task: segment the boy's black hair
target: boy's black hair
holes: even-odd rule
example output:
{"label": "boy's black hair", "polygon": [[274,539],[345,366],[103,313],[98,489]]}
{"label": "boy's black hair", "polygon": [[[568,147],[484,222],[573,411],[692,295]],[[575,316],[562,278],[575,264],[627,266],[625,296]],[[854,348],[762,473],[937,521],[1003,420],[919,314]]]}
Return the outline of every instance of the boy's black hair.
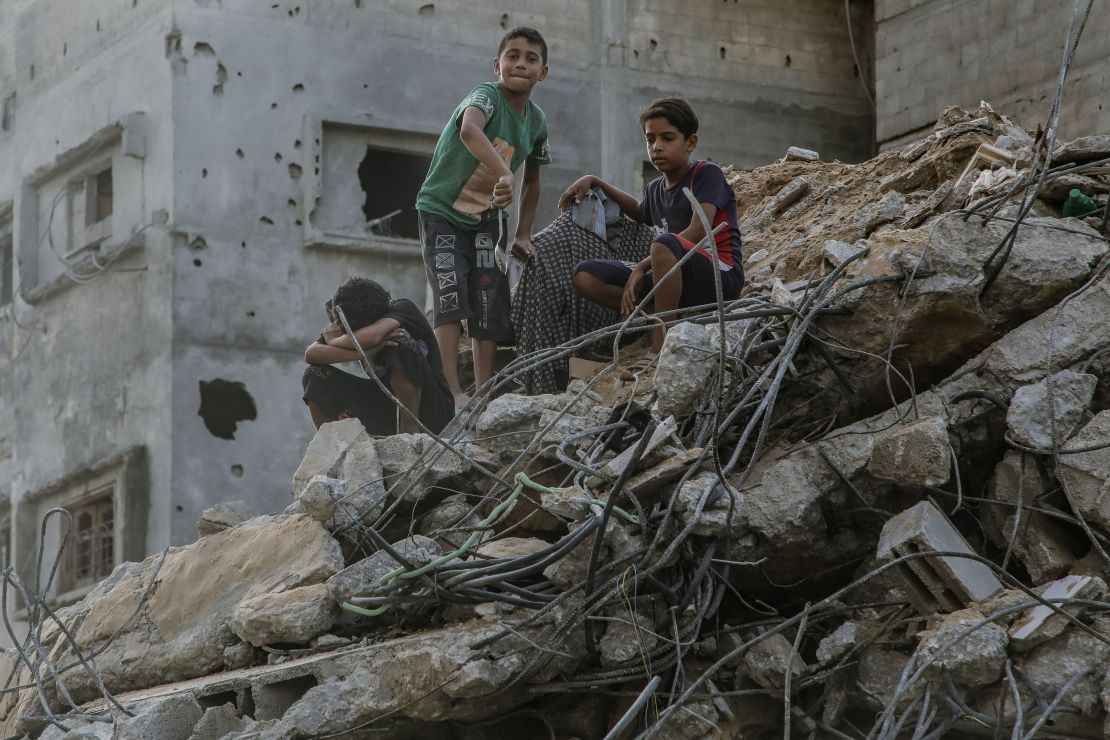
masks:
{"label": "boy's black hair", "polygon": [[659,98],[640,111],[639,118],[641,127],[645,126],[648,120],[656,118],[663,118],[677,129],[688,139],[698,132],[699,122],[695,114],[686,99],[675,97]]}
{"label": "boy's black hair", "polygon": [[390,294],[378,283],[367,278],[352,277],[338,287],[331,302],[335,306],[341,308],[353,331],[373,323],[382,318],[388,312],[392,300]]}
{"label": "boy's black hair", "polygon": [[512,29],[505,34],[501,40],[497,53],[498,57],[503,52],[505,48],[512,39],[521,38],[540,48],[542,62],[546,67],[548,59],[548,51],[546,42],[540,32],[532,27],[521,26]]}

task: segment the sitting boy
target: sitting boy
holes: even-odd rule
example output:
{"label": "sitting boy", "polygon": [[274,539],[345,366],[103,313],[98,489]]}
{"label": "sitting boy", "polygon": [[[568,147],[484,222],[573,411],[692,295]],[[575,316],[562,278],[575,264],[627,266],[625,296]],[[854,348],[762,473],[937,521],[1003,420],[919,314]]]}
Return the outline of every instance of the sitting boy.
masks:
{"label": "sitting boy", "polygon": [[[560,208],[565,211],[572,202],[580,202],[591,188],[600,188],[632,219],[656,226],[657,234],[648,257],[638,263],[609,260],[587,260],[578,264],[572,279],[576,292],[588,300],[630,314],[658,277],[661,281],[653,297],[652,313],[663,313],[680,308],[716,303],[715,270],[719,269],[724,300],[739,298],[744,281],[735,195],[717,164],[689,159],[698,142],[698,120],[687,102],[679,98],[662,98],[640,112],[640,123],[644,130],[648,157],[662,176],[647,184],[643,201],[590,174],[573,183],[560,197]],[[683,189],[689,187],[712,227],[728,224],[715,235],[719,264],[715,265],[712,250],[702,246],[672,276],[662,279],[706,235],[702,219],[696,217]],[[651,352],[659,353],[664,339],[664,329],[657,329],[652,336]]]}
{"label": "sitting boy", "polygon": [[[443,373],[438,349],[432,329],[417,306],[407,299],[392,300],[388,292],[373,280],[352,277],[340,286],[326,307],[331,323],[317,340],[305,350],[305,361],[310,364],[303,376],[304,399],[317,430],[323,423],[345,418],[358,418],[370,434],[378,436],[421,431],[412,415],[433,432],[439,433],[455,415],[452,397]],[[375,373],[411,414],[400,411],[373,379],[345,372],[331,365],[360,360],[360,355],[339,319],[337,308],[341,309],[361,347],[372,363]]]}
{"label": "sitting boy", "polygon": [[529,98],[533,89],[548,74],[546,42],[537,30],[521,26],[504,35],[492,67],[499,81],[480,84],[457,106],[439,139],[427,175],[416,201],[425,267],[433,295],[433,321],[446,376],[458,408],[469,400],[460,387],[457,374],[457,357],[462,323],[465,319],[473,345],[474,380],[479,387],[492,377],[497,344],[511,343],[514,338],[510,319],[509,282],[497,263],[507,240],[503,211],[513,200],[514,173],[524,167],[517,228],[511,251],[521,259],[532,257],[531,231],[540,192],[539,166],[550,163],[546,120],[543,111]]}

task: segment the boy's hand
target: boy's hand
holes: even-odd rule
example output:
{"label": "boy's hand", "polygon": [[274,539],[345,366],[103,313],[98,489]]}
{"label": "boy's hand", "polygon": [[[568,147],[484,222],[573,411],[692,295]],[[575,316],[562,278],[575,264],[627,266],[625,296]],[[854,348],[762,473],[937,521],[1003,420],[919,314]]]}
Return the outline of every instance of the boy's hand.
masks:
{"label": "boy's hand", "polygon": [[333,322],[326,326],[321,332],[325,342],[329,342],[345,333],[341,326],[334,322]]}
{"label": "boy's hand", "polygon": [[620,314],[630,314],[635,308],[638,302],[637,294],[638,286],[644,274],[637,265],[632,271],[627,281],[622,294],[620,304]]}
{"label": "boy's hand", "polygon": [[559,205],[560,211],[565,211],[572,205],[581,202],[589,190],[597,186],[597,177],[590,175],[586,175],[576,181],[564,191],[559,200]]}
{"label": "boy's hand", "polygon": [[490,204],[495,208],[501,209],[505,208],[511,204],[513,199],[513,175],[510,173],[500,177],[494,188]]}
{"label": "boy's hand", "polygon": [[519,236],[514,239],[511,247],[513,255],[525,263],[529,263],[535,259],[537,255],[536,249],[532,243],[531,238],[526,236]]}

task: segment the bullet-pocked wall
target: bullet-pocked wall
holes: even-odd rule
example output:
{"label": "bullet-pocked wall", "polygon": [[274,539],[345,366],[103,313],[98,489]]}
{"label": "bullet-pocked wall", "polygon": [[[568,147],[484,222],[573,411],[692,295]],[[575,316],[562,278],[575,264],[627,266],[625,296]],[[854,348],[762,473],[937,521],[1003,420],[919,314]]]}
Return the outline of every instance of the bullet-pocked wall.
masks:
{"label": "bullet-pocked wall", "polygon": [[[161,31],[172,23],[169,0],[123,0],[82,4],[0,0],[0,100],[5,101],[0,131],[0,235],[0,287],[0,491],[3,495],[3,555],[24,576],[30,575],[42,515],[54,505],[96,510],[104,566],[139,557],[169,538],[171,353],[169,237],[173,164],[170,78]],[[87,587],[98,572],[66,560],[52,591],[63,600]],[[64,520],[54,516],[47,529],[47,546],[57,545]],[[148,460],[166,461],[150,468]]]}
{"label": "bullet-pocked wall", "polygon": [[[958,105],[973,111],[983,99],[1031,130],[1047,122],[1056,89],[1073,3],[1056,0],[875,0],[876,38],[877,138],[882,147],[889,148],[927,133],[947,105]],[[1110,10],[1101,3],[1095,3],[1080,41],[1065,87],[1060,117],[1060,136],[1065,139],[1110,129]]]}

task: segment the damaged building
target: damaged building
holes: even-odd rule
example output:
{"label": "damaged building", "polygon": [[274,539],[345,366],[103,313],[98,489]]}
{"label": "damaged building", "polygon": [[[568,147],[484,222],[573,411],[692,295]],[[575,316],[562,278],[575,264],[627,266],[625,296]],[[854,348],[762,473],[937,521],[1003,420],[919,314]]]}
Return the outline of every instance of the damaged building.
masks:
{"label": "damaged building", "polygon": [[[553,194],[588,169],[632,189],[642,186],[646,163],[635,125],[635,111],[652,96],[684,92],[703,110],[706,154],[720,161],[756,166],[797,143],[855,162],[871,153],[871,125],[839,4],[815,1],[804,15],[724,3],[687,18],[681,2],[576,0],[565,3],[449,3],[318,0],[310,2],[163,0],[1,0],[0,5],[0,269],[0,475],[7,563],[29,568],[42,515],[53,506],[77,507],[90,561],[64,564],[62,587],[71,600],[121,562],[190,540],[200,511],[219,501],[241,498],[260,511],[281,508],[287,482],[313,430],[299,398],[303,348],[326,322],[322,306],[337,284],[351,274],[375,276],[395,294],[425,302],[413,203],[440,129],[459,93],[490,77],[491,58],[504,28],[526,23],[541,27],[550,41],[552,71],[536,98],[549,113],[555,164],[546,169],[539,225],[556,215]],[[864,55],[871,9],[857,2],[852,16]],[[735,120],[746,120],[744,137],[733,136]]]}
{"label": "damaged building", "polygon": [[[119,2],[106,9],[102,46],[84,25],[49,64],[38,36],[93,21],[50,2],[0,2],[18,20],[0,31],[0,82],[17,88],[0,143],[0,208],[0,245],[10,244],[1,393],[0,485],[10,485],[8,611],[31,628],[0,654],[0,734],[35,738],[650,738],[1110,738],[1110,119],[1104,111],[1110,15],[1087,1],[1006,3],[983,31],[984,3],[952,0],[805,3],[807,14],[759,2],[592,2],[524,11],[427,3]],[[672,316],[658,358],[627,338],[653,325],[635,312],[559,345],[517,355],[443,432],[371,437],[355,418],[325,424],[313,435],[298,398],[302,348],[319,330],[321,299],[349,271],[381,276],[396,294],[422,299],[423,277],[406,207],[375,175],[419,169],[443,116],[433,102],[482,77],[498,27],[537,24],[551,39],[553,75],[536,97],[551,112],[554,158],[539,223],[553,217],[551,193],[587,169],[634,190],[646,176],[635,128],[619,122],[657,92],[684,92],[705,116],[703,135],[736,196],[747,286],[739,299]],[[402,50],[443,37],[451,48],[407,67],[431,92],[393,76]],[[527,393],[539,367],[572,378],[554,393]],[[24,122],[87,95],[88,115]],[[318,64],[319,48],[344,49],[334,68]],[[65,513],[72,511],[76,540],[60,542]]]}

